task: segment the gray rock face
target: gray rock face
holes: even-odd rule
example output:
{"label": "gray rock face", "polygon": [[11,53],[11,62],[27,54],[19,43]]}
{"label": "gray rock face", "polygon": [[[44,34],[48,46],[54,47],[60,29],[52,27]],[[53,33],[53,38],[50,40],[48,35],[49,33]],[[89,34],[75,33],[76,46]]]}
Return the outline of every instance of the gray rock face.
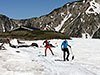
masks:
{"label": "gray rock face", "polygon": [[15,20],[13,21],[14,20],[7,17],[5,15],[1,15],[0,13],[0,32],[6,32],[16,27],[17,25],[15,22]]}
{"label": "gray rock face", "polygon": [[100,0],[96,0],[96,2],[100,4]]}
{"label": "gray rock face", "polygon": [[73,3],[68,3],[63,6],[59,8],[55,9],[51,12],[49,14],[38,17],[28,19],[24,19],[18,20],[10,19],[7,17],[3,15],[0,15],[0,30],[1,32],[5,32],[10,30],[16,27],[21,25],[34,27],[39,28],[42,30],[49,30],[61,32],[67,34],[68,36],[75,37],[82,37],[82,34],[88,34],[88,36],[97,38],[100,38],[100,1],[98,0],[78,0],[80,1],[71,2]]}

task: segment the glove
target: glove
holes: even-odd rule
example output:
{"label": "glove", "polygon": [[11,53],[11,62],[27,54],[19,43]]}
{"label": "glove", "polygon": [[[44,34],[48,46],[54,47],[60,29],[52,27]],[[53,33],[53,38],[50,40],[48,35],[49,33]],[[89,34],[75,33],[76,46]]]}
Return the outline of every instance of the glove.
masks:
{"label": "glove", "polygon": [[71,48],[70,44],[69,47]]}

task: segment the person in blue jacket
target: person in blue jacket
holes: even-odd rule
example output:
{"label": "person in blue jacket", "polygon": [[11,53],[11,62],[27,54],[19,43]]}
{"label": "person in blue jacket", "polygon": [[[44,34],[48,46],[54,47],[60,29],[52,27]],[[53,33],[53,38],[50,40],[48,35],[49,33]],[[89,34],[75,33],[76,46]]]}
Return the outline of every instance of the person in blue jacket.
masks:
{"label": "person in blue jacket", "polygon": [[[68,41],[66,39],[62,42],[61,47],[61,48],[63,52],[63,58],[65,62],[66,60],[69,61],[68,56],[69,58],[70,53],[69,52],[68,46],[71,48],[70,44],[69,46],[68,43]],[[66,55],[66,51],[67,53],[67,58]]]}

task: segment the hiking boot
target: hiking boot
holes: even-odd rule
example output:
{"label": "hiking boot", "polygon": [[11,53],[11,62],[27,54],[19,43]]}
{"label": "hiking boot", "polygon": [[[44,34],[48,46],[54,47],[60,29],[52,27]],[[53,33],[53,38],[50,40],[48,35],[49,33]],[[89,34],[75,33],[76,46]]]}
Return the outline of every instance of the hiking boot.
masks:
{"label": "hiking boot", "polygon": [[66,58],[67,62],[68,61],[70,60]]}

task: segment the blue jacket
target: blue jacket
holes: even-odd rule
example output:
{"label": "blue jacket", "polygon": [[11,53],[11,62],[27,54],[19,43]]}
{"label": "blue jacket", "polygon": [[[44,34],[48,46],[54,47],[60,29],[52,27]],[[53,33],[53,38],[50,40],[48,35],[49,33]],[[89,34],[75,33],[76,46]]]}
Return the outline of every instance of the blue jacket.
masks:
{"label": "blue jacket", "polygon": [[61,47],[62,49],[67,48],[69,47],[67,46],[69,46],[67,41],[63,41],[61,45]]}

